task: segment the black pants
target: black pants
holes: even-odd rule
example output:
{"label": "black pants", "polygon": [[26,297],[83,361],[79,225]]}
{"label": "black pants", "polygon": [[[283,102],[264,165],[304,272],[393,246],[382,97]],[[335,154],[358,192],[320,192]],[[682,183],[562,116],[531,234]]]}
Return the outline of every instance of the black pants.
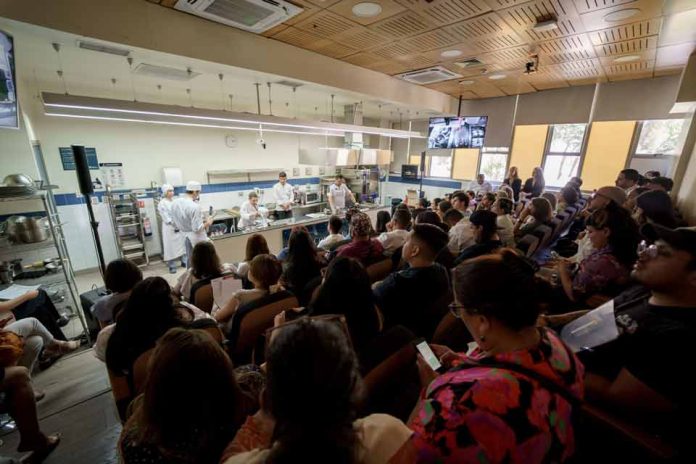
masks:
{"label": "black pants", "polygon": [[60,316],[55,306],[47,294],[44,290],[39,290],[38,296],[31,300],[27,301],[16,307],[13,311],[16,319],[19,320],[26,318],[33,317],[40,321],[53,336],[59,340],[67,340],[57,323]]}

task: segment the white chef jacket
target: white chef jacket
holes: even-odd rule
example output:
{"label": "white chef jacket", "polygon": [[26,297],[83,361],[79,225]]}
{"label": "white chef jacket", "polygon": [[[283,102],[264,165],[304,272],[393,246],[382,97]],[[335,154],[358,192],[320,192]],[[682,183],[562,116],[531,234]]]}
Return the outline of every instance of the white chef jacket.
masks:
{"label": "white chef jacket", "polygon": [[158,211],[162,220],[162,232],[163,260],[168,261],[178,258],[186,253],[185,244],[185,236],[173,223],[171,212],[173,201],[163,198],[159,202],[158,207]]}
{"label": "white chef jacket", "polygon": [[477,179],[470,182],[468,190],[474,191],[478,195],[492,192],[492,187],[489,182],[485,181],[481,184],[478,184]]}
{"label": "white chef jacket", "polygon": [[185,237],[189,239],[192,247],[197,243],[208,240],[200,207],[193,199],[188,196],[176,198],[172,203],[171,210],[171,217],[175,227],[184,233]]}
{"label": "white chef jacket", "polygon": [[[250,201],[246,200],[242,205],[240,209],[240,213],[241,217],[239,223],[239,227],[242,228],[253,226],[256,221],[265,218],[267,215],[268,211],[266,208],[253,206]],[[258,212],[259,216],[255,216]]]}
{"label": "white chef jacket", "polygon": [[329,193],[333,200],[333,205],[335,209],[345,209],[346,205],[346,196],[352,194],[348,188],[345,184],[341,184],[341,186],[336,186],[336,184],[331,184],[329,189]]}
{"label": "white chef jacket", "polygon": [[293,189],[291,185],[286,182],[283,186],[279,181],[273,188],[273,192],[276,204],[275,211],[285,211],[282,205],[292,204],[294,199]]}

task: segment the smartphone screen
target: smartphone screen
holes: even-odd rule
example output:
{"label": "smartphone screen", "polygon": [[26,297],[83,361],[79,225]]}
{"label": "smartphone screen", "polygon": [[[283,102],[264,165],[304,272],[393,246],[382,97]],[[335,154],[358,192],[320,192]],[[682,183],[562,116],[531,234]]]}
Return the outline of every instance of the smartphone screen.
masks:
{"label": "smartphone screen", "polygon": [[416,347],[424,359],[428,364],[434,371],[438,371],[442,366],[437,357],[424,339],[416,342]]}

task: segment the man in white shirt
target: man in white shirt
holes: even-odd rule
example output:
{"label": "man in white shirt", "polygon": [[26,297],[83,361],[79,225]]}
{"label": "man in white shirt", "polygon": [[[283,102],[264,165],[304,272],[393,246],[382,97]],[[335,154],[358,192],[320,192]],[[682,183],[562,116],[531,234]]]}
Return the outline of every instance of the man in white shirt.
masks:
{"label": "man in white shirt", "polygon": [[411,215],[408,210],[397,209],[394,214],[391,221],[387,225],[388,232],[385,232],[378,236],[378,240],[381,242],[384,249],[384,255],[389,256],[393,255],[396,250],[402,247],[408,238],[409,232],[407,229],[411,223]]}
{"label": "man in white shirt", "polygon": [[170,273],[176,273],[177,260],[181,258],[182,266],[186,268],[186,257],[185,236],[175,226],[172,219],[171,210],[174,198],[174,187],[169,184],[165,184],[161,187],[162,195],[159,201],[157,208],[161,218],[162,224],[161,228],[163,253],[162,254],[163,261],[167,262],[169,267]]}
{"label": "man in white shirt", "polygon": [[259,199],[257,193],[253,191],[248,194],[248,200],[243,203],[240,209],[241,218],[239,222],[239,228],[247,228],[253,226],[258,221],[264,223],[268,213],[268,209],[258,206]]}
{"label": "man in white shirt", "polygon": [[347,239],[341,233],[343,225],[343,220],[339,217],[334,215],[330,217],[328,224],[329,235],[320,241],[317,246],[321,249],[329,251],[338,243],[343,242]]}
{"label": "man in white shirt", "polygon": [[490,183],[485,180],[485,174],[479,174],[476,180],[470,182],[468,190],[474,191],[478,198],[486,193],[492,192],[492,187]]}
{"label": "man in white shirt", "polygon": [[463,214],[463,218],[449,230],[449,239],[448,248],[453,254],[458,255],[466,248],[474,244],[474,238],[472,229],[469,220],[470,213],[468,209],[470,199],[466,193],[461,191],[457,191],[451,195],[452,206]]}
{"label": "man in white shirt", "polygon": [[189,263],[193,247],[198,243],[208,240],[207,229],[212,223],[213,220],[211,216],[204,221],[198,201],[200,197],[201,185],[198,181],[189,181],[186,186],[186,191],[184,195],[174,200],[171,206],[171,218],[175,227],[184,234],[187,259]]}
{"label": "man in white shirt", "polygon": [[333,213],[336,214],[345,209],[347,204],[353,203],[352,197],[352,193],[348,187],[346,186],[344,177],[340,174],[336,175],[334,184],[330,185],[328,200]]}
{"label": "man in white shirt", "polygon": [[292,216],[291,208],[294,203],[294,195],[292,186],[287,183],[287,174],[284,172],[279,172],[279,182],[274,185],[273,190],[274,198],[276,203],[275,214],[278,219],[285,219]]}

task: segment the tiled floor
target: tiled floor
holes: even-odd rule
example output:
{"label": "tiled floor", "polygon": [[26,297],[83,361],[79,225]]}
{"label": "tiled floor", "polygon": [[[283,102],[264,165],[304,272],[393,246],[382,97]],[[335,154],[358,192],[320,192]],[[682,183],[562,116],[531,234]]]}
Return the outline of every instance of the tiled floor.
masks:
{"label": "tiled floor", "polygon": [[[46,397],[37,405],[42,430],[47,433],[62,432],[62,441],[58,448],[44,463],[49,464],[69,463],[73,464],[118,463],[116,447],[121,428],[111,393],[105,365],[95,358],[91,348],[72,355],[66,356],[45,371],[35,374],[34,379],[35,387],[46,392]],[[18,432],[5,430],[0,433],[0,456],[19,457],[16,448],[19,438]],[[102,286],[102,280],[98,271],[79,273],[75,278],[80,293],[90,290],[94,286]],[[144,277],[161,275],[173,285],[183,269],[179,269],[177,274],[169,274],[165,263],[158,261],[143,269]],[[69,338],[80,334],[82,330],[79,320],[75,318],[63,329]]]}

